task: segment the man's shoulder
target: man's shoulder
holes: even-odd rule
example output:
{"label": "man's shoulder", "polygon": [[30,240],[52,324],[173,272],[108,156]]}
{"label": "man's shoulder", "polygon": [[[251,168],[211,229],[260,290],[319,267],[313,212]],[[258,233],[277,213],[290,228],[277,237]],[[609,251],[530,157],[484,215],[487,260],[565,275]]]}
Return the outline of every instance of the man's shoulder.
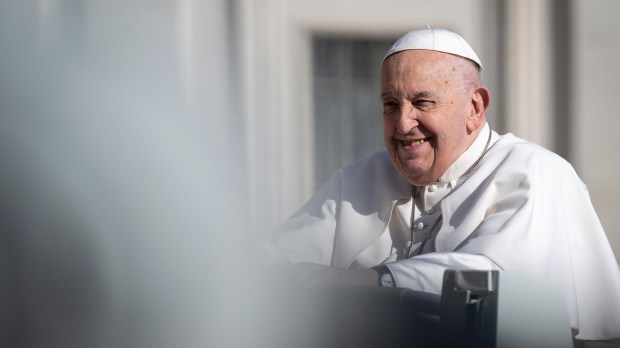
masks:
{"label": "man's shoulder", "polygon": [[496,157],[504,166],[525,168],[529,167],[533,164],[537,164],[548,168],[552,167],[565,170],[574,171],[572,165],[564,158],[552,151],[542,146],[530,141],[518,137],[509,133],[500,138],[489,151],[489,157]]}
{"label": "man's shoulder", "polygon": [[566,162],[566,160],[559,155],[548,149],[538,144],[518,137],[511,133],[501,136],[501,137],[494,146],[498,152],[500,152],[508,156],[518,158],[520,157],[525,158],[531,158],[535,157],[548,159],[553,161]]}

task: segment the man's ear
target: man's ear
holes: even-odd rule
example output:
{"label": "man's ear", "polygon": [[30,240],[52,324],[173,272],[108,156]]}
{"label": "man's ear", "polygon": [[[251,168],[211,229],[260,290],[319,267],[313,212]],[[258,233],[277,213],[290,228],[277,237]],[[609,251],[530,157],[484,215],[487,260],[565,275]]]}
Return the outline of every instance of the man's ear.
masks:
{"label": "man's ear", "polygon": [[485,112],[488,107],[490,103],[490,93],[488,89],[480,85],[473,93],[471,101],[471,108],[470,114],[467,121],[467,130],[470,132],[477,130],[482,124],[485,120]]}

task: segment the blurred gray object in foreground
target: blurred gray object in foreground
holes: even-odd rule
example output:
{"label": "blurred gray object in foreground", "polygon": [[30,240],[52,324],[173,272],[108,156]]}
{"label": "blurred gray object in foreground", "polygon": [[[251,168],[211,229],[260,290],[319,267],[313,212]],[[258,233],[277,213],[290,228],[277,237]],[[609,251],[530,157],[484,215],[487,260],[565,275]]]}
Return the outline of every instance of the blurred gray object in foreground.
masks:
{"label": "blurred gray object in foreground", "polygon": [[572,338],[567,309],[558,292],[548,281],[537,275],[515,272],[485,271],[456,271],[450,270],[445,273],[441,303],[441,331],[445,346],[490,348],[535,347],[572,347]]}
{"label": "blurred gray object in foreground", "polygon": [[271,328],[268,337],[275,337],[270,347],[323,348],[367,348],[384,347],[399,348],[422,347],[500,348],[534,347],[572,348],[572,338],[568,312],[557,290],[546,279],[533,274],[499,271],[460,271],[450,270],[445,273],[442,294],[438,295],[404,288],[394,288],[359,286],[322,287],[311,289],[293,287],[281,296],[277,296],[280,315],[274,316],[277,320]]}
{"label": "blurred gray object in foreground", "polygon": [[[244,207],[240,149],[242,136],[228,132],[237,119],[229,101],[228,48],[225,0],[203,1],[94,0],[79,1],[0,0],[0,217],[0,347],[92,348],[224,347],[248,346],[242,334],[228,335],[234,329],[254,327],[250,299],[237,296],[250,276],[244,277],[244,246],[250,242],[248,225],[233,212]],[[218,272],[225,259],[228,273]]]}

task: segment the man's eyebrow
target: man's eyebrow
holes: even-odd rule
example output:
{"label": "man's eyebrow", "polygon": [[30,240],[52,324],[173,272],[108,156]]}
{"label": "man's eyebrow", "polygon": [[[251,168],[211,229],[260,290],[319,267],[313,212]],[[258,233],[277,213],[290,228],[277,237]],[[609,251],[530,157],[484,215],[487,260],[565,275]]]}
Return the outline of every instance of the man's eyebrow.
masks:
{"label": "man's eyebrow", "polygon": [[423,91],[415,93],[414,93],[411,99],[426,98],[433,98],[434,96],[434,94],[428,91]]}
{"label": "man's eyebrow", "polygon": [[[407,97],[411,99],[426,98],[433,98],[434,94],[428,91],[422,91],[414,93],[411,95]],[[389,91],[388,91],[381,93],[381,95],[382,99],[383,97],[392,96],[393,94],[393,92]]]}

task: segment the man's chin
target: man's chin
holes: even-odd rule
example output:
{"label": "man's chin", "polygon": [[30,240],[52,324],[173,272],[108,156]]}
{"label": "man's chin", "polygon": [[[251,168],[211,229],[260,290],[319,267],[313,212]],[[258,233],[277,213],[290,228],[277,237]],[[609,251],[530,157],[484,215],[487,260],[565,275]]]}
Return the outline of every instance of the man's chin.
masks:
{"label": "man's chin", "polygon": [[418,186],[430,184],[434,181],[433,177],[429,170],[409,165],[404,165],[406,164],[400,161],[397,168],[400,174],[409,182],[414,185]]}

